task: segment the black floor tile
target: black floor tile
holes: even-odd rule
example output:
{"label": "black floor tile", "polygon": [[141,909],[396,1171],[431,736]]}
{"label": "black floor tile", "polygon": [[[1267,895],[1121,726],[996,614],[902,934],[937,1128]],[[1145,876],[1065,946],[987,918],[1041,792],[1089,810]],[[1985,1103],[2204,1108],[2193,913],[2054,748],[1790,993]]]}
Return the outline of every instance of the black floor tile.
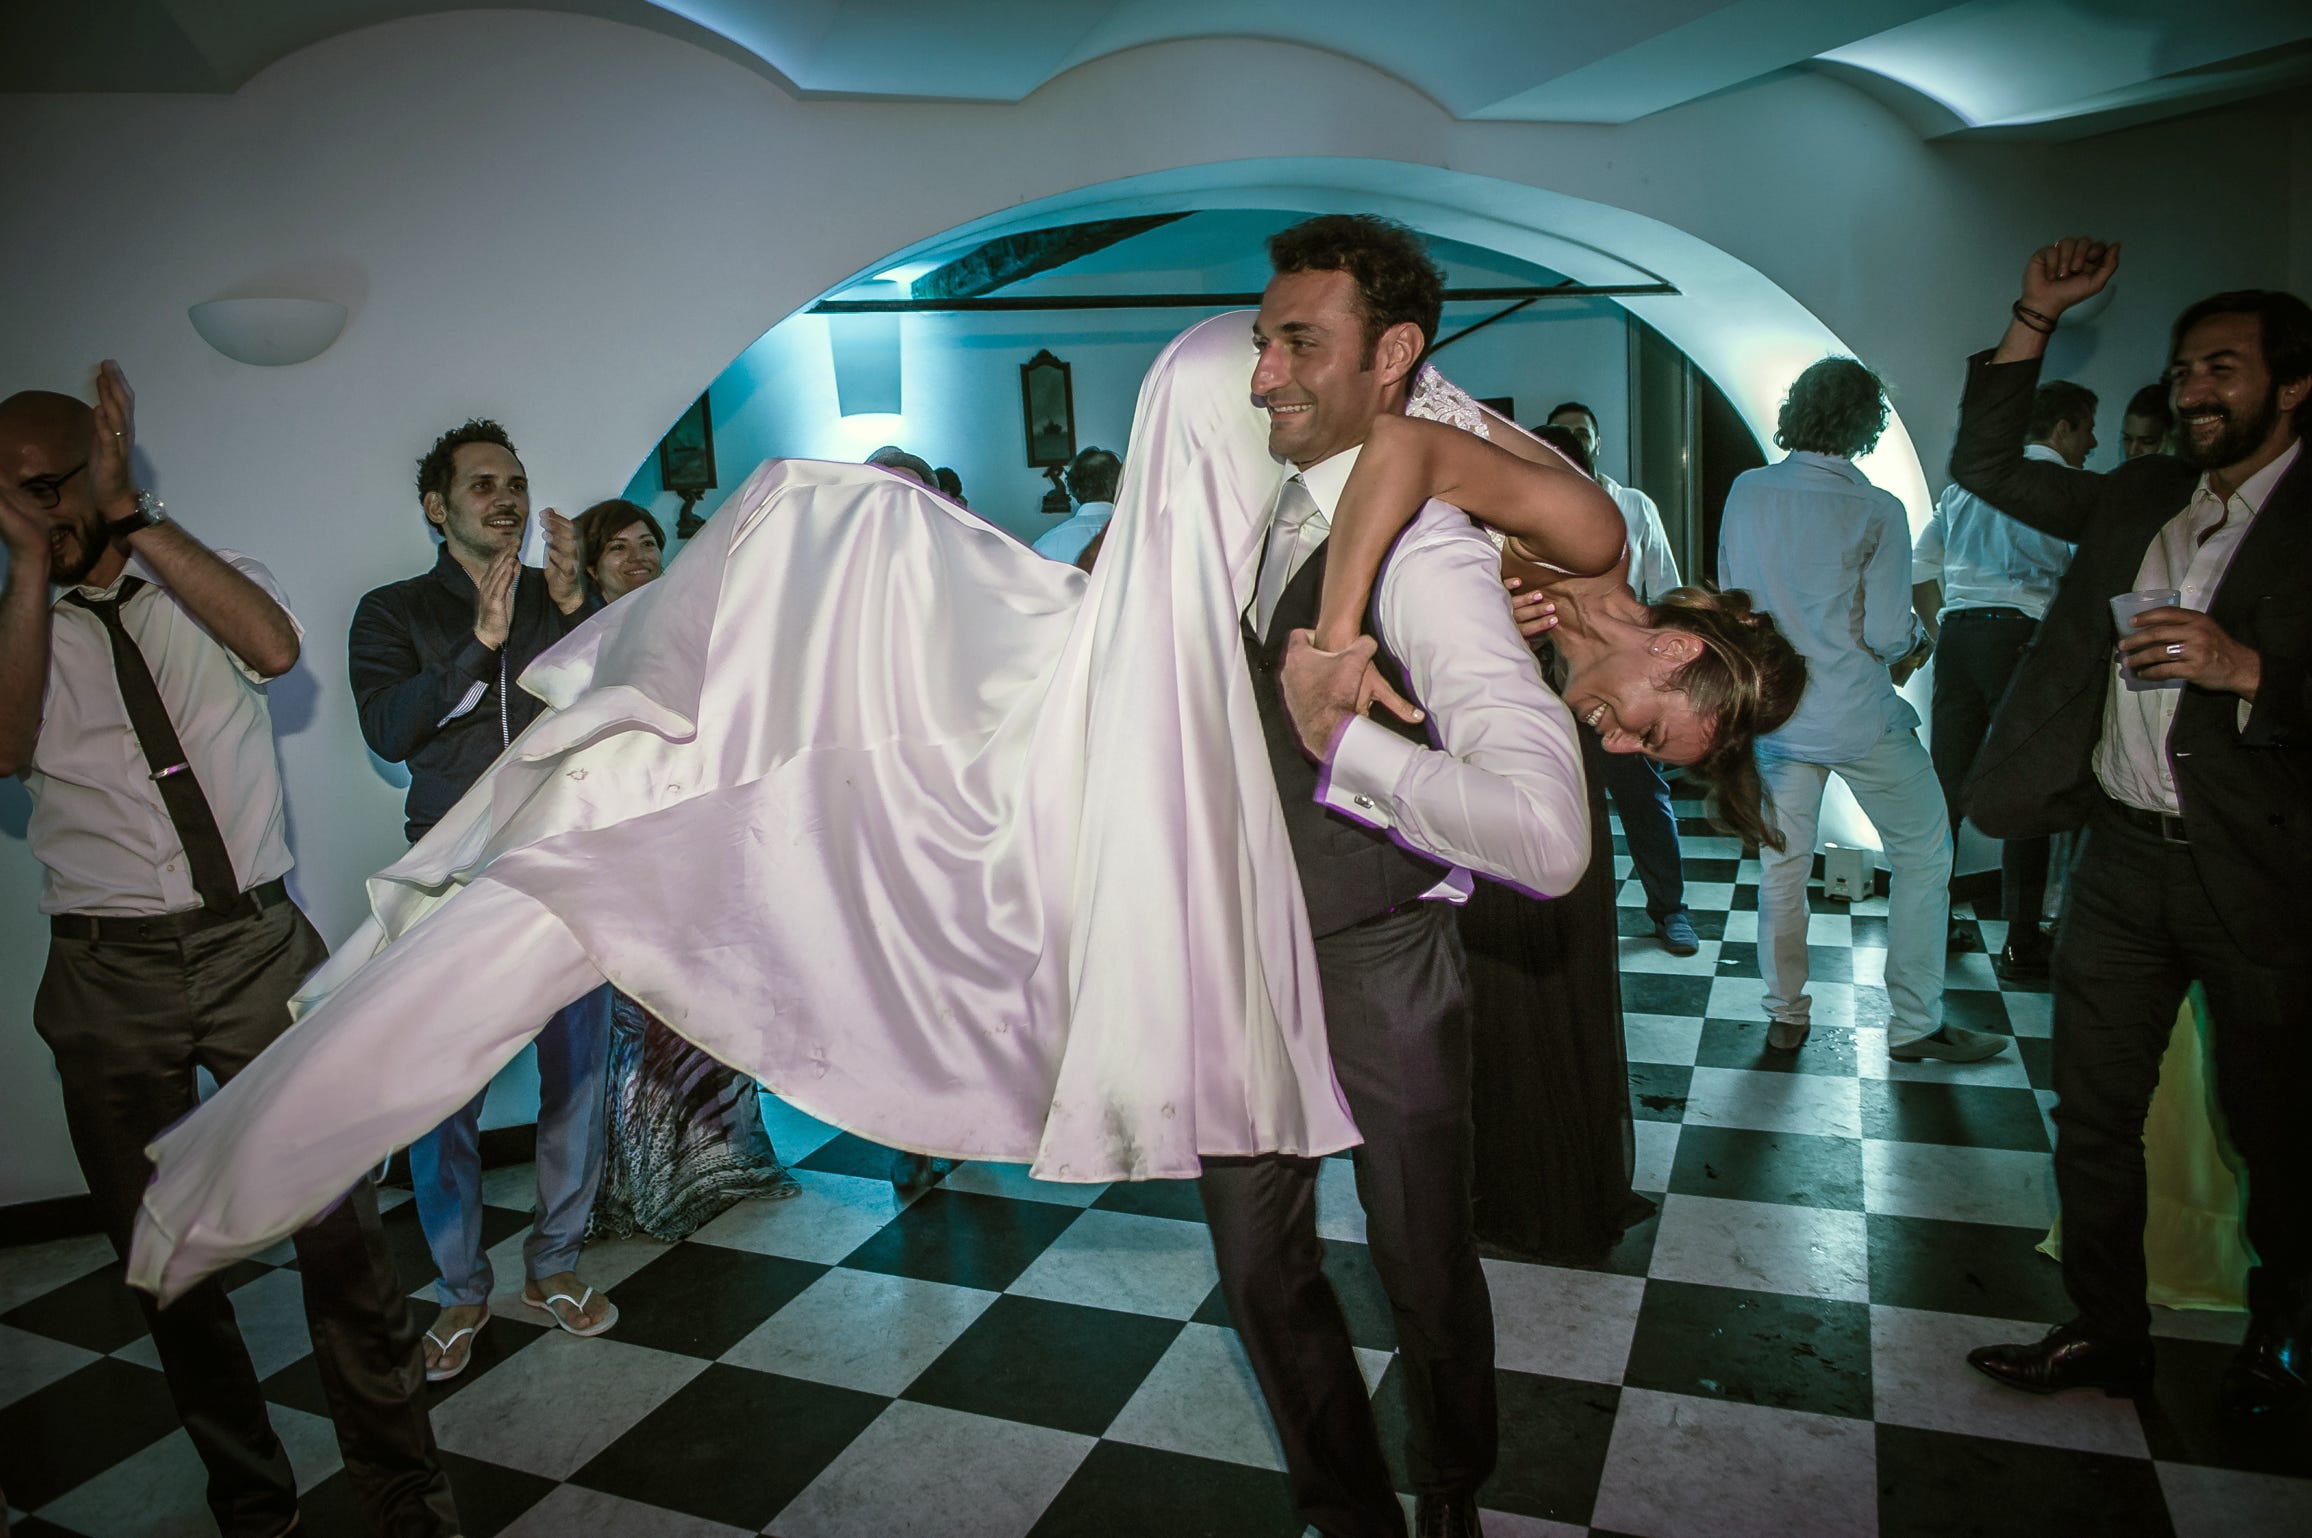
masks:
{"label": "black floor tile", "polygon": [[[1727,914],[1724,910],[1704,909],[1691,909],[1688,915],[1699,938],[1706,940],[1723,940],[1727,926]],[[1650,926],[1644,933],[1652,933]]]}
{"label": "black floor tile", "polygon": [[1860,1212],[1864,1209],[1861,1143],[1848,1138],[1691,1125],[1681,1128],[1669,1188],[1672,1193]]}
{"label": "black floor tile", "polygon": [[1496,1373],[1501,1444],[1497,1470],[1480,1491],[1481,1507],[1583,1527],[1593,1509],[1611,1438],[1620,1392],[1614,1387],[1503,1370]]}
{"label": "black floor tile", "polygon": [[2051,1152],[2038,1102],[2030,1089],[1940,1082],[1862,1078],[1860,1084],[1863,1137],[1874,1140],[2000,1149],[2040,1153]]}
{"label": "black floor tile", "polygon": [[1946,987],[1943,997],[1945,1022],[1970,1028],[2012,1035],[2012,1026],[1999,992]]}
{"label": "black floor tile", "polygon": [[1711,988],[1711,977],[1656,973],[1624,972],[1620,978],[1625,1012],[1697,1017],[1704,1015]]}
{"label": "black floor tile", "polygon": [[2059,1265],[2033,1248],[2044,1236],[2044,1230],[1876,1214],[1867,1217],[1870,1292],[1873,1304],[2048,1324],[2070,1319],[2076,1312],[2063,1288]]}
{"label": "black floor tile", "polygon": [[1203,1223],[1206,1219],[1197,1181],[1175,1180],[1122,1181],[1111,1184],[1092,1205],[1097,1209]]}
{"label": "black floor tile", "polygon": [[1767,1045],[1768,1024],[1765,1020],[1745,1021],[1710,1019],[1704,1021],[1697,1056],[1698,1066],[1851,1078],[1857,1075],[1856,1049],[1852,1033],[1839,1027],[1816,1024],[1800,1050],[1783,1052]]}
{"label": "black floor tile", "polygon": [[1740,912],[1757,912],[1759,904],[1759,889],[1757,884],[1749,882],[1739,882],[1734,886],[1729,905],[1729,911]]}
{"label": "black floor tile", "polygon": [[905,1392],[908,1400],[1094,1436],[1102,1435],[1183,1327],[1177,1321],[1009,1295],[997,1299]]}
{"label": "black floor tile", "polygon": [[1648,1274],[1660,1222],[1660,1208],[1658,1200],[1654,1209],[1626,1228],[1605,1258],[1596,1265],[1571,1268],[1632,1277],[1643,1277]]}
{"label": "black floor tile", "polygon": [[[444,1451],[439,1454],[456,1500],[462,1538],[493,1538],[550,1494],[557,1485],[553,1479]],[[345,1473],[340,1471],[301,1494],[299,1535],[353,1535],[373,1532]]]}
{"label": "black floor tile", "polygon": [[[415,1201],[406,1201],[381,1216],[384,1238],[400,1283],[407,1290],[432,1287],[440,1273],[426,1244]],[[482,1211],[482,1247],[487,1250],[529,1227],[529,1214],[484,1204]]]}
{"label": "black floor tile", "polygon": [[1006,1289],[1080,1213],[1077,1208],[935,1188],[923,1194],[908,1209],[853,1251],[843,1262],[847,1267],[994,1291]]}
{"label": "black floor tile", "polygon": [[1690,1067],[1632,1062],[1629,1066],[1634,1117],[1643,1120],[1681,1122],[1688,1102],[1692,1071]]}
{"label": "black floor tile", "polygon": [[2155,1341],[2155,1389],[2152,1398],[2138,1401],[2138,1412],[2154,1459],[2312,1479],[2312,1411],[2285,1417],[2238,1417],[2222,1409],[2219,1390],[2222,1371],[2236,1351],[2227,1344],[2161,1338]]}
{"label": "black floor tile", "polygon": [[578,1471],[573,1484],[753,1531],[761,1530],[878,1417],[890,1401],[879,1395],[721,1364],[712,1364]]}
{"label": "black floor tile", "polygon": [[1718,857],[1686,857],[1681,862],[1684,878],[1688,883],[1732,883],[1738,876],[1739,859]]}
{"label": "black floor tile", "polygon": [[2052,1534],[2094,1535],[2098,1538],[2173,1538],[2155,1468],[2149,1461],[1882,1424],[1876,1427],[1880,1538],[2042,1538]]}
{"label": "black floor tile", "polygon": [[1033,1527],[1028,1538],[1080,1538],[1097,1533],[1102,1538],[1296,1538],[1302,1529],[1284,1476],[1271,1471],[1104,1440],[1095,1446]]}
{"label": "black floor tile", "polygon": [[718,1358],[814,1282],[828,1269],[824,1265],[702,1244],[676,1244],[622,1283],[613,1293],[620,1311],[615,1337],[623,1343],[711,1359]]}
{"label": "black floor tile", "polygon": [[1654,1280],[1646,1288],[1623,1380],[1623,1385],[1868,1420],[1873,1412],[1869,1310],[1861,1304]]}
{"label": "black floor tile", "polygon": [[898,1151],[850,1133],[840,1133],[805,1157],[792,1163],[792,1167],[819,1172],[882,1180],[889,1179]]}
{"label": "black floor tile", "polygon": [[2052,1091],[2052,1042],[2050,1038],[2017,1036],[2015,1040],[2015,1049],[2025,1068],[2028,1079],[2034,1089]]}
{"label": "black floor tile", "polygon": [[1655,923],[1642,906],[1632,907],[1617,906],[1615,910],[1618,937],[1635,938],[1651,937],[1655,932]]}
{"label": "black floor tile", "polygon": [[1822,945],[1808,944],[1807,949],[1809,980],[1822,982],[1850,983],[1854,982],[1853,963],[1853,947],[1845,945]]}
{"label": "black floor tile", "polygon": [[1721,977],[1758,978],[1762,976],[1760,968],[1757,943],[1748,941],[1723,941],[1718,952],[1715,975]]}
{"label": "black floor tile", "polygon": [[1883,950],[1888,948],[1889,939],[1886,918],[1878,915],[1853,915],[1850,933],[1855,947],[1865,947]]}
{"label": "black floor tile", "polygon": [[146,1320],[133,1292],[125,1285],[125,1268],[116,1262],[63,1284],[0,1316],[0,1322],[106,1355],[146,1335]]}
{"label": "black floor tile", "polygon": [[98,1360],[0,1409],[0,1483],[10,1503],[23,1510],[34,1510],[169,1434],[180,1422],[161,1373],[111,1358]]}

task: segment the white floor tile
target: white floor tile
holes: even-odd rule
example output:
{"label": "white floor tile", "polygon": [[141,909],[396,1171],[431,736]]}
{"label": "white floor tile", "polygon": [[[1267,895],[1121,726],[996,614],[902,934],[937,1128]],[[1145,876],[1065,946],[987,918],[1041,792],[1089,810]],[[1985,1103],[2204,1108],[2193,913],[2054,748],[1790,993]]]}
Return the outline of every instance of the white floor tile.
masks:
{"label": "white floor tile", "polygon": [[1491,1259],[1483,1261],[1495,1319],[1497,1366],[1509,1370],[1607,1384],[1620,1384],[1646,1283],[1640,1278]]}
{"label": "white floor tile", "polygon": [[1868,1140],[1863,1143],[1865,1209],[1873,1213],[2044,1229],[2054,1214],[2054,1196],[2051,1158],[2045,1153]]}
{"label": "white floor tile", "polygon": [[[1715,976],[1706,1005],[1708,1018],[1740,1021],[1756,1021],[1764,1018],[1763,1000],[1764,984],[1760,978]],[[1741,915],[1729,915],[1729,921],[1736,917]]]}
{"label": "white floor tile", "polygon": [[902,1401],[893,1404],[778,1515],[770,1529],[782,1538],[1023,1538],[1096,1443],[1089,1437]]}
{"label": "white floor tile", "polygon": [[1727,912],[1723,939],[1728,942],[1755,943],[1758,935],[1756,910],[1744,910]]}
{"label": "white floor tile", "polygon": [[1192,1322],[1184,1328],[1104,1434],[1105,1439],[1279,1471],[1284,1468],[1283,1453],[1236,1331]]}
{"label": "white floor tile", "polygon": [[1051,1243],[1007,1290],[1013,1294],[1182,1320],[1190,1319],[1219,1282],[1209,1229],[1197,1222],[1088,1209]]}
{"label": "white floor tile", "polygon": [[2299,1479],[2163,1462],[2155,1465],[2177,1538],[2301,1538],[2312,1529],[2312,1480]]}
{"label": "white floor tile", "polygon": [[[1997,991],[1999,984],[1989,951],[1977,952],[1971,951],[1948,956],[1944,984],[1946,988]],[[1996,942],[1987,942],[1996,950]]]}
{"label": "white floor tile", "polygon": [[1367,1218],[1356,1191],[1354,1164],[1349,1160],[1328,1158],[1320,1162],[1317,1189],[1317,1229],[1321,1238],[1364,1244],[1367,1238]]}
{"label": "white floor tile", "polygon": [[1636,1119],[1633,1124],[1635,1152],[1632,1183],[1634,1189],[1644,1192],[1665,1192],[1674,1164],[1680,1124]]}
{"label": "white floor tile", "polygon": [[1884,948],[1857,945],[1851,948],[1852,982],[1857,985],[1883,988],[1885,982],[1884,971],[1887,952]]}
{"label": "white floor tile", "polygon": [[[258,1377],[262,1379],[311,1353],[310,1332],[304,1315],[301,1275],[288,1271],[274,1271],[231,1292],[236,1319]],[[161,1365],[156,1345],[148,1334],[112,1353],[117,1358],[159,1371]]]}
{"label": "white floor tile", "polygon": [[1862,1213],[1673,1194],[1665,1197],[1648,1273],[1652,1278],[1855,1302],[1869,1301],[1867,1221]]}
{"label": "white floor tile", "polygon": [[[185,1431],[178,1429],[42,1508],[38,1515],[67,1529],[104,1538],[213,1538],[217,1530],[205,1502],[207,1471]],[[287,1453],[301,1493],[333,1475],[343,1466],[333,1426],[324,1418],[279,1406],[268,1406],[268,1416]]]}
{"label": "white floor tile", "polygon": [[85,1235],[56,1241],[0,1249],[0,1313],[11,1311],[20,1305],[111,1263],[116,1258],[108,1242],[100,1235]]}
{"label": "white floor tile", "polygon": [[1989,1343],[2036,1340],[2044,1331],[2042,1325],[1875,1305],[1871,1311],[1874,1418],[1883,1423],[2134,1458],[2150,1456],[2133,1402],[2094,1392],[2043,1396],[2018,1394],[1989,1380],[1966,1363],[1967,1351]]}
{"label": "white floor tile", "polygon": [[1625,1048],[1629,1061],[1687,1066],[1694,1063],[1699,1048],[1703,1022],[1698,1018],[1638,1013],[1628,1013],[1623,1018]]}
{"label": "white floor tile", "polygon": [[537,1196],[537,1177],[534,1163],[525,1163],[486,1169],[481,1174],[482,1201],[487,1205],[528,1213],[535,1212]]}
{"label": "white floor tile", "polygon": [[1624,1388],[1591,1524],[1655,1538],[1790,1538],[1794,1533],[1868,1536],[1876,1533],[1878,1497],[1874,1433],[1870,1422]]}
{"label": "white floor tile", "polygon": [[1624,972],[1656,974],[1708,976],[1715,972],[1720,944],[1717,940],[1702,940],[1696,954],[1678,957],[1665,949],[1659,940],[1651,936],[1624,936],[1619,939],[1619,969]]}
{"label": "white floor tile", "polygon": [[728,1364],[896,1397],[995,1301],[996,1293],[903,1277],[838,1268],[825,1274],[721,1357]]}
{"label": "white floor tile", "polygon": [[449,1451],[556,1479],[568,1478],[707,1367],[703,1360],[621,1343],[612,1336],[584,1339],[557,1332],[539,1337],[432,1409],[431,1416],[438,1444]]}
{"label": "white floor tile", "polygon": [[2007,992],[2002,999],[2011,1029],[2017,1037],[2048,1038],[2052,1036],[2052,995],[2047,993]]}
{"label": "white floor tile", "polygon": [[1685,898],[1690,910],[1719,911],[1729,909],[1733,900],[1734,882],[1686,882],[1684,889]]}
{"label": "white floor tile", "polygon": [[1845,947],[1853,944],[1852,916],[1842,913],[1809,913],[1806,943],[1817,946]]}
{"label": "white floor tile", "polygon": [[888,1181],[798,1169],[791,1171],[803,1188],[800,1195],[782,1201],[744,1201],[700,1228],[693,1240],[758,1253],[831,1264],[841,1260],[878,1231],[907,1205]]}
{"label": "white floor tile", "polygon": [[790,1165],[816,1151],[839,1134],[840,1130],[792,1106],[766,1089],[757,1094],[763,1120],[777,1155],[782,1162]]}
{"label": "white floor tile", "polygon": [[1693,1070],[1684,1122],[1692,1124],[1846,1137],[1861,1137],[1860,1085],[1856,1080],[1820,1074],[1700,1067]]}

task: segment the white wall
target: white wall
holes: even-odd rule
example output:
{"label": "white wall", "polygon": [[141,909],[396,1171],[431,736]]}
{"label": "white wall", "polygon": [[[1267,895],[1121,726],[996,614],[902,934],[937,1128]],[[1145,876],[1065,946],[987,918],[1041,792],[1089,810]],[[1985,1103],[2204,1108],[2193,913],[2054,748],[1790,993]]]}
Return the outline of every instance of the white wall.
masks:
{"label": "white wall", "polygon": [[[1070,364],[1079,448],[1100,445],[1124,453],[1141,378],[1162,347],[1204,310],[907,315],[901,328],[904,414],[842,417],[838,407],[827,331],[851,317],[797,314],[771,329],[715,380],[710,394],[719,486],[699,501],[698,512],[708,516],[761,459],[781,456],[857,460],[888,441],[958,471],[974,511],[1029,542],[1053,525],[1039,510],[1050,481],[1026,465],[1017,370],[1043,347]],[[1609,300],[1551,301],[1500,321],[1444,352],[1438,364],[1455,382],[1480,397],[1512,396],[1529,424],[1560,399],[1581,397],[1605,414],[1607,473],[1625,468],[1626,318]],[[651,509],[671,532],[681,499],[660,489],[654,456],[623,493]],[[1446,334],[1498,307],[1455,305]]]}
{"label": "white wall", "polygon": [[[1261,156],[1351,157],[1468,174],[1463,202],[1436,208],[1441,234],[1489,195],[1539,185],[1666,222],[1793,294],[1893,381],[1937,481],[1961,355],[1995,336],[2024,250],[2067,229],[2112,231],[2130,243],[2121,301],[2059,364],[2115,401],[2156,366],[2166,317],[2193,293],[2305,271],[2301,128],[2269,111],[2243,111],[2076,146],[1922,145],[1880,107],[1828,79],[1795,74],[1617,128],[1456,122],[1409,86],[1334,55],[1258,42],[1164,44],[1093,62],[1015,106],[794,101],[761,77],[673,40],[585,18],[508,11],[426,17],[331,41],[286,60],[231,97],[0,97],[0,205],[16,213],[0,255],[0,378],[6,388],[83,386],[97,357],[119,357],[140,391],[140,467],[192,531],[270,562],[309,626],[304,664],[275,690],[301,898],[332,939],[353,927],[365,875],[399,853],[399,788],[361,751],[344,685],[343,626],[361,592],[432,558],[408,484],[414,459],[440,428],[472,412],[498,415],[516,434],[543,498],[571,508],[623,483],[686,402],[769,326],[829,288],[954,225],[1120,178]],[[0,808],[0,1202],[80,1189],[29,1006],[46,948],[17,786]],[[197,340],[184,308],[213,297],[270,292],[319,294],[353,307],[344,338],[314,363],[275,371],[230,364]],[[1667,332],[1679,300],[1642,307]]]}

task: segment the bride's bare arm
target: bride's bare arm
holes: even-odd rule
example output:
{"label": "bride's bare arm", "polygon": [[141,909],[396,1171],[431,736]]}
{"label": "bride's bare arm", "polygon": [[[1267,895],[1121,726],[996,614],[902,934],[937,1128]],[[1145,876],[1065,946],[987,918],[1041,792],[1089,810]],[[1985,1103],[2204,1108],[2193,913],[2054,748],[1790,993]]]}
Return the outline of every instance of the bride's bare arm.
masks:
{"label": "bride's bare arm", "polygon": [[1336,652],[1358,636],[1380,565],[1392,543],[1427,500],[1441,498],[1511,537],[1511,553],[1577,574],[1603,573],[1618,563],[1627,534],[1621,515],[1603,489],[1546,449],[1544,459],[1529,460],[1444,423],[1393,416],[1376,419],[1332,521],[1316,646]]}

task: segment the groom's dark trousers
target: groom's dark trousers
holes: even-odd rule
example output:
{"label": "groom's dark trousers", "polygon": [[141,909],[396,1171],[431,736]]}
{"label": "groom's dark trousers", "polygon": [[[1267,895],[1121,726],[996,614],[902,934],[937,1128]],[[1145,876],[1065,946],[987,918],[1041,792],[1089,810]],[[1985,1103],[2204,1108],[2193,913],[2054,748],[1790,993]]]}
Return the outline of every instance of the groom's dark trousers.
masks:
{"label": "groom's dark trousers", "polygon": [[[1269,630],[1275,646],[1247,633],[1247,651],[1314,934],[1333,1065],[1364,1142],[1352,1155],[1370,1254],[1391,1300],[1410,1423],[1407,1469],[1417,1493],[1473,1494],[1494,1468],[1497,1445],[1491,1306],[1471,1227],[1470,1023],[1466,966],[1450,904],[1421,900],[1445,869],[1316,803],[1316,769],[1300,754],[1276,691],[1274,668],[1291,629],[1312,624],[1325,561],[1321,549],[1286,587]],[[1226,1301],[1279,1433],[1301,1518],[1336,1538],[1380,1538],[1405,1532],[1342,1308],[1324,1274],[1314,1206],[1319,1160],[1273,1157],[1206,1161],[1201,1187]],[[1399,691],[1412,696],[1386,645],[1377,662]]]}

